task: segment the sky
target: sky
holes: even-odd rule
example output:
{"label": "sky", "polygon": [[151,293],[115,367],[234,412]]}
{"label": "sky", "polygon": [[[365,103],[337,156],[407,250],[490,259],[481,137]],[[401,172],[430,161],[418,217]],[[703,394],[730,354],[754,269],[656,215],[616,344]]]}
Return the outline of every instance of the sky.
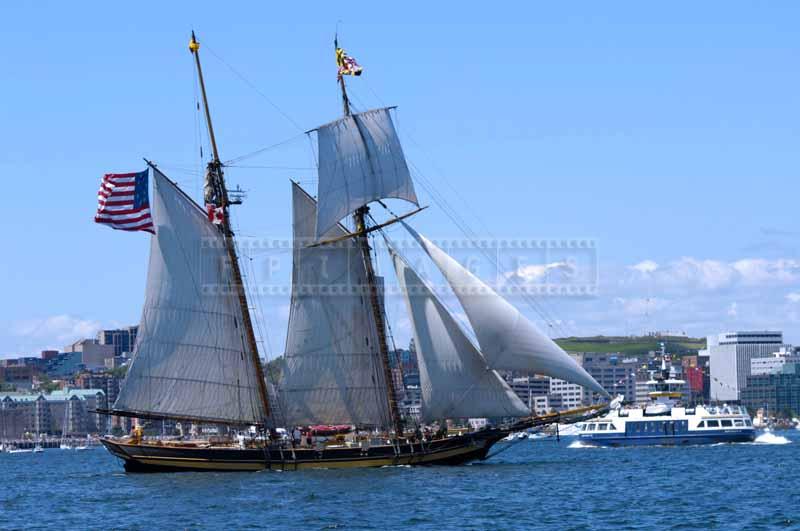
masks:
{"label": "sky", "polygon": [[[522,253],[496,253],[496,265],[478,251],[475,272],[501,286],[509,282],[558,292],[510,300],[553,335],[634,334],[658,330],[703,336],[731,329],[783,329],[787,341],[800,342],[800,232],[797,203],[800,182],[796,155],[800,134],[800,41],[796,29],[800,6],[793,2],[600,2],[464,4],[457,9],[428,2],[295,4],[291,3],[144,2],[128,3],[5,2],[0,9],[5,29],[0,35],[0,134],[5,223],[0,270],[0,357],[36,354],[41,348],[58,348],[103,328],[138,323],[143,300],[149,235],[116,231],[93,223],[97,188],[104,172],[140,171],[148,157],[198,200],[208,141],[197,106],[197,80],[187,42],[192,28],[197,32],[222,161],[230,161],[267,147],[271,148],[227,166],[227,181],[248,191],[247,201],[234,214],[241,241],[286,241],[291,237],[290,178],[315,192],[314,139],[304,133],[341,115],[331,40],[338,23],[341,44],[363,65],[364,75],[347,82],[357,109],[397,104],[394,117],[425,211],[412,219],[415,227],[431,238],[461,241],[467,232],[487,241],[526,241],[540,244]],[[265,355],[282,353],[289,302],[285,289],[256,298]],[[243,250],[250,286],[287,286],[291,265],[286,251]],[[406,344],[412,332],[400,298],[386,298],[396,343]],[[390,206],[400,212],[410,208],[397,201]],[[390,237],[407,238],[397,226]],[[390,277],[387,260],[378,265]]]}

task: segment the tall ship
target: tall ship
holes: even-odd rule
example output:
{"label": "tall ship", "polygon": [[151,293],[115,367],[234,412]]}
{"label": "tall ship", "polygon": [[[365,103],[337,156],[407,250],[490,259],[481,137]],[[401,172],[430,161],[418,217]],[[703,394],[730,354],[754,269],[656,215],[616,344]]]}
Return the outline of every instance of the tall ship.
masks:
{"label": "tall ship", "polygon": [[621,397],[612,402],[611,410],[607,415],[582,423],[579,427],[578,437],[582,443],[594,446],[672,445],[689,445],[747,442],[755,440],[755,429],[746,408],[736,405],[698,405],[689,408],[680,404],[685,382],[678,379],[667,367],[666,361],[662,359],[661,371],[648,382],[649,404],[634,408],[622,408]]}
{"label": "tall ship", "polygon": [[[498,370],[543,374],[573,382],[607,397],[607,392],[566,353],[499,294],[405,222],[421,209],[389,108],[352,112],[343,76],[360,72],[360,67],[335,44],[344,116],[315,129],[318,143],[318,188],[316,198],[296,183],[291,183],[294,239],[291,301],[283,368],[277,381],[267,381],[259,354],[229,215],[231,204],[214,135],[199,55],[200,46],[193,33],[189,46],[196,65],[213,157],[206,171],[203,209],[150,161],[147,172],[153,194],[146,229],[152,232],[145,300],[133,358],[117,400],[105,413],[148,421],[176,421],[185,424],[225,426],[232,436],[204,439],[147,438],[139,428],[129,436],[101,438],[103,445],[131,471],[303,469],[405,465],[457,464],[487,457],[492,446],[510,433],[545,424],[590,418],[608,410],[601,405],[536,417],[505,382]],[[382,279],[375,271],[377,237],[384,238],[413,329],[419,365],[422,401],[420,421],[402,417],[391,369]],[[451,285],[473,329],[474,341],[383,231],[386,226],[402,223]],[[414,206],[412,211],[380,221],[369,210],[390,197]],[[503,420],[484,428],[447,432],[447,420],[478,417]],[[110,176],[110,186],[126,184]],[[131,222],[116,228],[133,228]]]}

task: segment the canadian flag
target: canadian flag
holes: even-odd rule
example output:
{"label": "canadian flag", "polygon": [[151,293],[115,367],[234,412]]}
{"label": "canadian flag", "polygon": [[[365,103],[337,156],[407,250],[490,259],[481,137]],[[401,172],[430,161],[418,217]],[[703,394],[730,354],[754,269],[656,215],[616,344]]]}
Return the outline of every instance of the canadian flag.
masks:
{"label": "canadian flag", "polygon": [[206,204],[206,207],[209,221],[213,223],[218,225],[223,223],[224,219],[224,211],[222,207],[218,207],[213,204]]}

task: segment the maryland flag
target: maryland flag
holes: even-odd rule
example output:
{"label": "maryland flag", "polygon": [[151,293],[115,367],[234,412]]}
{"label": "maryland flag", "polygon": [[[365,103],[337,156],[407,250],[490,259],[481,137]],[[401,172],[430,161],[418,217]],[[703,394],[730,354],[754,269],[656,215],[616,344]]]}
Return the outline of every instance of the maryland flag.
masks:
{"label": "maryland flag", "polygon": [[355,59],[347,55],[345,51],[337,46],[336,49],[336,60],[338,68],[338,76],[347,75],[360,76],[363,70],[361,66],[357,63]]}

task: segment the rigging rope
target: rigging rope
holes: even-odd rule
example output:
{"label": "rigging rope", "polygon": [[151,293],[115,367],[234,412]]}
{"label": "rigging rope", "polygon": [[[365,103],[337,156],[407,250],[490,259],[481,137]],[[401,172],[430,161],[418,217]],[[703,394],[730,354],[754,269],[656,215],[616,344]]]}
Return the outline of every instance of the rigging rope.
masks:
{"label": "rigging rope", "polygon": [[212,55],[230,70],[233,74],[270,104],[272,107],[297,129],[302,133],[304,129],[265,94],[251,81],[227,62],[204,42],[203,44],[210,54]]}

